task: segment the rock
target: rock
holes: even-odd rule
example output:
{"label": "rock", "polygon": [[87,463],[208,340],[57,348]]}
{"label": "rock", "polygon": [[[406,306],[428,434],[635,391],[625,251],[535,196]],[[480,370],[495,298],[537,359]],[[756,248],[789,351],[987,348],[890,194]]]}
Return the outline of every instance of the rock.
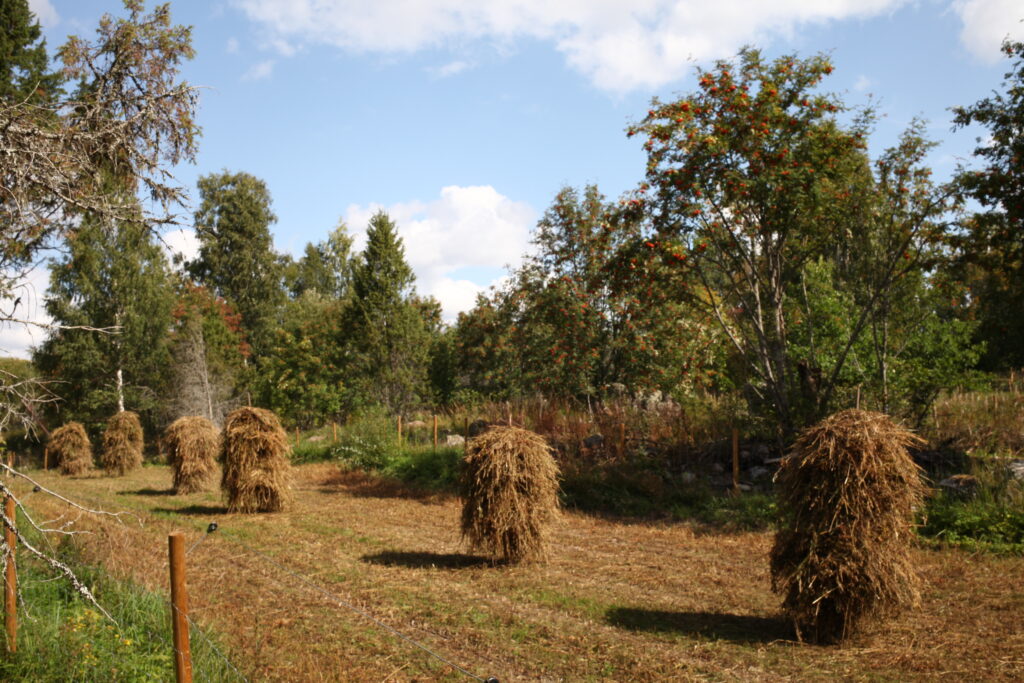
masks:
{"label": "rock", "polygon": [[755,481],[770,478],[771,474],[771,468],[760,466],[749,468],[748,473],[749,478]]}
{"label": "rock", "polygon": [[594,434],[585,438],[582,443],[584,448],[591,450],[601,449],[604,445],[604,437],[600,434]]}
{"label": "rock", "polygon": [[720,473],[724,472],[724,468],[721,463],[715,462],[710,467],[711,471],[715,473]]}
{"label": "rock", "polygon": [[462,435],[454,434],[450,434],[446,436],[445,443],[446,446],[461,446],[465,444],[465,439]]}
{"label": "rock", "polygon": [[953,494],[964,497],[972,497],[976,494],[980,484],[977,478],[972,475],[964,474],[958,474],[947,478],[939,482],[939,487],[944,489]]}
{"label": "rock", "polygon": [[427,425],[425,421],[419,420],[414,420],[406,423],[405,427],[410,429],[425,428]]}
{"label": "rock", "polygon": [[471,438],[476,437],[488,429],[491,425],[486,420],[478,419],[469,424],[468,431],[468,436]]}
{"label": "rock", "polygon": [[1024,482],[1024,459],[1014,459],[1007,464],[1006,468],[1010,476],[1015,480]]}
{"label": "rock", "polygon": [[314,443],[324,441],[325,437],[322,435],[315,435],[310,437],[309,437],[305,440],[308,442],[312,442]]}

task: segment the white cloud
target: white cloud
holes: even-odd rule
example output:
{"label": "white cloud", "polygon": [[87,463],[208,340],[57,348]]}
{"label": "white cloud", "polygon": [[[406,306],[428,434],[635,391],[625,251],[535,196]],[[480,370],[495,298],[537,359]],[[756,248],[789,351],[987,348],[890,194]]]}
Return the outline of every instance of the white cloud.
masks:
{"label": "white cloud", "polygon": [[269,78],[272,73],[275,62],[274,60],[265,60],[254,65],[242,75],[242,81],[255,81]]}
{"label": "white cloud", "polygon": [[854,90],[860,92],[864,92],[873,85],[873,81],[865,75],[861,74],[857,79],[853,86]]}
{"label": "white cloud", "polygon": [[565,0],[559,3],[548,0],[423,0],[414,3],[399,0],[232,0],[248,17],[281,40],[332,45],[353,52],[402,53],[479,39],[501,44],[521,37],[554,42],[569,64],[601,88],[611,91],[655,88],[687,75],[690,62],[732,56],[741,45],[790,36],[802,26],[852,18],[870,17],[896,9],[909,0],[727,0]]}
{"label": "white cloud", "polygon": [[226,52],[230,54],[236,54],[239,52],[240,46],[239,42],[235,37],[231,37],[227,39],[226,48]]}
{"label": "white cloud", "polygon": [[162,235],[162,240],[168,259],[173,260],[176,255],[180,255],[185,261],[195,260],[198,255],[200,245],[199,240],[194,230],[190,228],[182,228],[180,229],[168,232]]}
{"label": "white cloud", "polygon": [[376,204],[365,206],[351,204],[346,211],[345,219],[356,238],[355,248],[360,249],[365,245],[365,228],[373,214],[383,208],[396,224],[405,246],[406,258],[416,273],[418,292],[436,297],[441,302],[446,320],[453,320],[458,312],[471,309],[477,293],[502,280],[474,282],[458,273],[465,269],[479,269],[483,272],[517,264],[528,247],[530,232],[535,221],[535,212],[529,205],[509,199],[490,186],[447,186],[442,189],[439,198],[430,202],[412,201],[384,207]]}
{"label": "white cloud", "polygon": [[435,78],[444,78],[456,75],[466,70],[471,65],[467,62],[462,60],[456,60],[439,67],[427,69]]}
{"label": "white cloud", "polygon": [[0,325],[0,355],[26,358],[30,357],[31,347],[41,344],[47,336],[47,330],[39,325],[51,324],[52,320],[46,313],[44,307],[44,297],[49,284],[49,271],[45,263],[40,263],[23,277],[18,277],[19,285],[13,289],[12,297],[0,299],[0,310],[11,318],[25,322],[5,322]]}
{"label": "white cloud", "polygon": [[59,15],[49,0],[29,0],[29,9],[36,17],[42,26],[49,28],[58,24],[59,20]]}
{"label": "white cloud", "polygon": [[960,35],[961,41],[973,55],[992,64],[1001,60],[1000,47],[1004,39],[1008,37],[1014,40],[1024,40],[1024,5],[1018,0],[954,0],[953,7],[963,22],[963,28]]}

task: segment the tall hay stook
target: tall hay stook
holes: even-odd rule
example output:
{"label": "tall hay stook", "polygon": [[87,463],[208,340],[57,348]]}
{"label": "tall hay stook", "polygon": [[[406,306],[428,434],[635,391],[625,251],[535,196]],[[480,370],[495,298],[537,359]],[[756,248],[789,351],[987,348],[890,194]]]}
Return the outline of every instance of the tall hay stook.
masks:
{"label": "tall hay stook", "polygon": [[163,438],[163,446],[169,464],[173,470],[173,487],[176,494],[181,495],[206,490],[212,483],[212,477],[216,470],[216,458],[220,449],[220,434],[212,422],[205,417],[197,416],[186,416],[176,420],[166,428]]}
{"label": "tall hay stook", "polygon": [[110,475],[121,476],[141,466],[143,459],[143,431],[139,417],[136,413],[129,411],[121,411],[109,419],[102,438],[103,447],[100,459],[100,466]]}
{"label": "tall hay stook", "polygon": [[84,426],[78,422],[70,422],[52,431],[48,444],[49,452],[55,456],[62,475],[76,475],[81,474],[91,469],[93,465],[91,444]]}
{"label": "tall hay stook", "polygon": [[287,436],[274,412],[259,408],[243,407],[229,414],[224,425],[221,456],[223,467],[221,486],[227,497],[229,512],[253,513],[258,512],[275,512],[283,510],[287,501],[290,482],[290,465],[287,455],[290,449]]}
{"label": "tall hay stook", "polygon": [[919,601],[919,581],[910,559],[915,509],[922,505],[924,490],[920,470],[906,450],[922,440],[896,424],[884,414],[859,410],[844,410],[803,431],[776,476],[781,522],[771,554],[772,589],[784,596],[783,609],[793,621],[799,638],[820,643],[835,643],[852,636],[865,621],[884,618]]}
{"label": "tall hay stook", "polygon": [[541,436],[516,427],[494,426],[469,441],[460,483],[463,501],[461,526],[463,535],[473,546],[511,563],[544,557],[547,526],[558,513],[558,467],[552,455],[552,450]]}

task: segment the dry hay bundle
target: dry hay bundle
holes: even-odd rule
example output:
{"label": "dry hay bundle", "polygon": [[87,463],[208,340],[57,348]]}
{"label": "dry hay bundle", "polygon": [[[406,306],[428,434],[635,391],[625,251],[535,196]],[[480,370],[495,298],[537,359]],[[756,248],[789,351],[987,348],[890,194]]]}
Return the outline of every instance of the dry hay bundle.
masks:
{"label": "dry hay bundle", "polygon": [[244,407],[229,414],[224,425],[221,456],[223,467],[221,486],[227,496],[229,512],[272,512],[281,511],[285,505],[290,478],[290,465],[286,456],[289,450],[288,439],[276,415],[267,409]]}
{"label": "dry hay bundle", "polygon": [[919,469],[906,450],[922,440],[881,414],[859,410],[845,410],[803,431],[776,476],[781,522],[771,554],[772,589],[784,596],[783,609],[793,620],[799,636],[818,643],[838,642],[852,635],[865,618],[882,618],[902,607],[915,605],[919,601],[918,580],[909,557],[914,511],[923,501],[924,490]]}
{"label": "dry hay bundle", "polygon": [[206,490],[209,486],[210,480],[216,469],[216,457],[220,447],[220,435],[213,423],[203,416],[186,416],[178,419],[168,426],[163,436],[163,446],[167,454],[168,464],[173,468],[174,478],[173,488],[176,494],[186,494]]}
{"label": "dry hay bundle", "polygon": [[112,417],[108,422],[102,438],[103,442],[103,448],[100,460],[101,467],[110,475],[120,476],[141,466],[143,458],[143,432],[139,417],[136,413],[129,411],[121,411]]}
{"label": "dry hay bundle", "polygon": [[83,473],[92,468],[92,448],[86,431],[80,422],[69,422],[52,432],[47,448],[56,458],[62,474],[67,475],[75,475]]}
{"label": "dry hay bundle", "polygon": [[462,534],[476,548],[482,549],[511,563],[543,556],[547,525],[558,513],[558,468],[553,458],[551,449],[540,435],[515,427],[494,426],[469,441],[461,481],[463,503],[462,516]]}

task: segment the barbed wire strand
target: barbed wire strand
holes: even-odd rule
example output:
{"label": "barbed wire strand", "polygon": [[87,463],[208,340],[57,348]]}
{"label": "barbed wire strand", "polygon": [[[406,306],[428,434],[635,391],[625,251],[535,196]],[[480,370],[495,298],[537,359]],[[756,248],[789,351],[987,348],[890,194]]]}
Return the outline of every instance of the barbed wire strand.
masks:
{"label": "barbed wire strand", "polygon": [[377,618],[344,600],[335,594],[325,589],[307,577],[296,572],[281,564],[268,555],[232,537],[221,535],[225,540],[240,547],[262,559],[325,597],[374,623],[400,639],[422,650],[443,663],[468,677],[484,683],[499,683],[496,678],[483,678],[471,672]]}

